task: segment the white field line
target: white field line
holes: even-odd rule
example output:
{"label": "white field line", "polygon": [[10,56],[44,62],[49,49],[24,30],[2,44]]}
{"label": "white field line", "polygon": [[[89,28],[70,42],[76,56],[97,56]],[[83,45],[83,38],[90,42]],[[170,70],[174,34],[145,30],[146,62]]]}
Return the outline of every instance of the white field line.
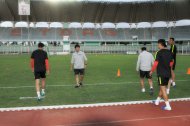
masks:
{"label": "white field line", "polygon": [[[137,101],[121,102],[106,103],[102,103],[88,104],[83,104],[67,105],[63,105],[47,106],[37,106],[33,107],[35,106],[31,107],[20,107],[4,108],[0,108],[0,112],[13,111],[17,111],[32,110],[43,110],[60,109],[75,108],[81,108],[96,107],[114,106],[132,105],[135,104],[145,104],[150,103],[148,104],[152,103],[152,100],[146,100],[142,101]],[[174,99],[170,99],[170,102],[183,101],[190,101],[190,98],[178,98]]]}
{"label": "white field line", "polygon": [[76,124],[70,124],[66,125],[68,124],[60,125],[55,125],[58,126],[84,126],[88,125],[86,126],[92,125],[96,125],[111,124],[119,123],[128,122],[136,122],[140,121],[153,120],[166,119],[181,118],[186,117],[190,117],[190,115],[179,115],[177,116],[167,116],[161,117],[147,118],[134,119],[126,120],[111,121],[100,122],[94,123],[82,123],[78,124],[80,123]]}
{"label": "white field line", "polygon": [[[128,84],[139,83],[141,82],[118,82],[116,83],[100,83],[88,84],[84,84],[87,86],[91,86],[106,85],[119,85]],[[27,88],[33,88],[36,86],[8,86],[6,87],[0,87],[0,89],[12,89]],[[57,85],[48,85],[47,83],[46,87],[69,87],[73,86],[73,84],[69,84]],[[176,82],[189,82],[190,80],[176,80]],[[156,82],[158,81],[154,81],[154,83]]]}
{"label": "white field line", "polygon": [[[19,99],[21,100],[32,99],[37,99],[37,97],[20,97]],[[44,98],[46,97],[42,97],[40,98]]]}

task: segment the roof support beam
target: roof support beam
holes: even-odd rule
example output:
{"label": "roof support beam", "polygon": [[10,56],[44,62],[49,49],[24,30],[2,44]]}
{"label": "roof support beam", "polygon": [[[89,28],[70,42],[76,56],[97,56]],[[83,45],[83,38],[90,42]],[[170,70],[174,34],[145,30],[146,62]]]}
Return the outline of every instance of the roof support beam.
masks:
{"label": "roof support beam", "polygon": [[82,6],[81,18],[81,22],[84,22],[85,20],[85,16],[86,12],[87,4],[85,1]]}
{"label": "roof support beam", "polygon": [[100,15],[100,19],[99,17],[101,23],[105,22],[104,21],[104,17],[105,13],[104,13],[107,6],[107,3],[105,3],[102,8]]}
{"label": "roof support beam", "polygon": [[95,18],[95,23],[99,23],[99,19],[101,11],[101,9],[103,5],[103,3],[99,3],[96,11]]}
{"label": "roof support beam", "polygon": [[31,15],[32,21],[36,22],[36,14],[35,14],[32,2],[31,2],[30,6],[32,14]]}
{"label": "roof support beam", "polygon": [[114,18],[113,22],[117,23],[118,21],[119,14],[118,14],[120,7],[120,5],[122,4],[118,3],[114,14]]}
{"label": "roof support beam", "polygon": [[5,5],[6,4],[8,9],[11,14],[12,18],[12,19],[10,20],[15,21],[15,17],[14,13],[12,9],[7,1],[5,1]]}
{"label": "roof support beam", "polygon": [[99,9],[101,5],[101,3],[99,3],[95,12],[94,16],[95,18],[94,19],[95,23],[98,23],[97,20],[99,13]]}

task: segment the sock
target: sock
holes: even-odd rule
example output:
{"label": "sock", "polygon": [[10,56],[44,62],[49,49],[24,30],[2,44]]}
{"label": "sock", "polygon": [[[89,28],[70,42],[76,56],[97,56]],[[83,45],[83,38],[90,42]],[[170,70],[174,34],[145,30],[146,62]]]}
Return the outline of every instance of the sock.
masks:
{"label": "sock", "polygon": [[45,93],[45,89],[42,89],[42,93]]}
{"label": "sock", "polygon": [[39,90],[37,93],[37,97],[40,98],[40,95],[41,97]]}
{"label": "sock", "polygon": [[78,81],[77,81],[76,84],[78,87],[80,82]]}
{"label": "sock", "polygon": [[175,86],[176,85],[175,82],[172,82],[172,85]]}
{"label": "sock", "polygon": [[170,83],[173,83],[173,80],[170,80]]}
{"label": "sock", "polygon": [[161,97],[157,97],[156,101],[155,102],[156,105],[158,105],[161,99]]}
{"label": "sock", "polygon": [[151,89],[153,89],[152,85],[150,88]]}
{"label": "sock", "polygon": [[157,99],[155,100],[160,101],[161,99],[161,97],[157,97]]}
{"label": "sock", "polygon": [[170,93],[170,89],[168,87],[166,90],[167,94],[169,94]]}
{"label": "sock", "polygon": [[171,108],[169,101],[165,101],[166,106],[167,108]]}

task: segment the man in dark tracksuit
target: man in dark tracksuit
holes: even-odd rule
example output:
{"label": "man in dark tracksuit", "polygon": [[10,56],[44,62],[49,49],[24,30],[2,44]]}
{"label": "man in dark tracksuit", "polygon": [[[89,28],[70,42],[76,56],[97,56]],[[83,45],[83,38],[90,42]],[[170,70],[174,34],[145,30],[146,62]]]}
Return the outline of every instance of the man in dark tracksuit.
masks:
{"label": "man in dark tracksuit", "polygon": [[175,46],[175,42],[174,38],[170,38],[169,41],[170,47],[170,51],[172,54],[174,63],[171,71],[172,76],[168,85],[167,92],[168,95],[170,92],[170,90],[171,84],[174,88],[176,86],[175,79],[175,74],[174,70],[175,72],[176,62],[177,48],[176,44]]}
{"label": "man in dark tracksuit", "polygon": [[157,68],[158,85],[159,83],[160,89],[159,94],[155,102],[154,103],[155,105],[159,105],[159,103],[162,97],[164,99],[166,106],[162,107],[163,110],[168,110],[168,111],[172,110],[172,109],[169,102],[167,92],[166,94],[166,89],[168,85],[169,81],[171,77],[171,70],[173,66],[173,60],[172,53],[165,47],[167,47],[166,43],[164,39],[160,39],[159,41],[158,39],[158,45],[159,51],[157,53],[156,58],[154,64],[150,73],[150,76]]}

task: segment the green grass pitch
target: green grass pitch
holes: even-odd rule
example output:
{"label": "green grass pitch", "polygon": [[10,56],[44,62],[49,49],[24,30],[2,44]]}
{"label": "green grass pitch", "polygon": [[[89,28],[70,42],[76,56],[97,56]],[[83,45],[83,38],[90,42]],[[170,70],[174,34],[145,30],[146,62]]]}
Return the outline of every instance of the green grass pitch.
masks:
{"label": "green grass pitch", "polygon": [[[149,88],[146,80],[146,85],[147,93],[140,93],[139,74],[135,71],[136,67],[137,55],[87,55],[88,59],[88,64],[84,81],[84,88],[74,89],[74,84],[75,84],[73,71],[70,71],[70,56],[49,56],[51,71],[50,76],[47,76],[47,82],[46,97],[43,101],[39,102],[35,99],[30,99],[20,100],[19,97],[36,97],[36,92],[34,86],[34,77],[29,66],[30,55],[1,55],[0,58],[0,107],[13,107],[28,106],[55,105],[78,104],[92,103],[113,102],[119,102],[140,100],[144,100],[155,99],[158,92],[158,87],[156,75],[154,73],[153,80],[154,78],[155,96],[149,96],[148,91]],[[186,74],[190,61],[190,56],[178,56],[177,59],[176,82],[177,86],[176,89],[172,88],[171,91],[170,98],[175,98],[190,97],[190,76]],[[121,78],[116,77],[118,67],[121,69]],[[11,88],[4,88],[6,87],[13,87]]]}

